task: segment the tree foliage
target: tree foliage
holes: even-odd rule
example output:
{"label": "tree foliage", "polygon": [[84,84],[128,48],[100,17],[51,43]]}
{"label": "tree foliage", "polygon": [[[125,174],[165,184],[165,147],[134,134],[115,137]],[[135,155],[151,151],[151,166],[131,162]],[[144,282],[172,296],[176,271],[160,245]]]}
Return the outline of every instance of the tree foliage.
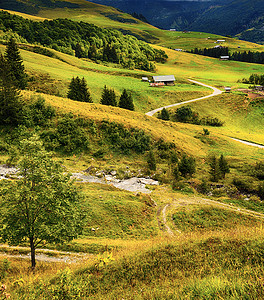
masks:
{"label": "tree foliage", "polygon": [[119,103],[119,107],[122,108],[127,109],[129,110],[134,111],[134,107],[133,100],[131,94],[128,94],[126,90],[127,89],[124,89],[120,97]]}
{"label": "tree foliage", "polygon": [[27,85],[27,75],[26,75],[24,67],[22,58],[19,51],[18,47],[14,38],[10,38],[7,45],[5,53],[5,58],[10,67],[11,74],[13,82],[13,83],[16,87],[20,89],[24,89]]}
{"label": "tree foliage", "polygon": [[0,54],[0,124],[9,125],[17,125],[21,121],[22,117],[22,112],[23,104],[21,99],[20,92],[14,84],[13,76],[12,73],[11,68],[7,60]]}
{"label": "tree foliage", "polygon": [[116,95],[114,90],[112,89],[110,89],[105,86],[104,87],[101,98],[100,103],[104,105],[117,106]]}
{"label": "tree foliage", "polygon": [[154,71],[155,67],[154,62],[164,62],[168,59],[166,53],[162,50],[156,50],[146,43],[137,39],[136,37],[129,35],[123,35],[120,31],[111,29],[104,29],[85,22],[77,22],[67,19],[62,19],[46,20],[42,22],[37,22],[20,17],[16,15],[12,15],[7,12],[2,11],[0,14],[0,26],[3,31],[12,31],[24,38],[27,42],[32,44],[37,43],[71,55],[75,53],[78,58],[89,58],[95,61],[105,61],[120,64],[126,68],[132,68],[142,69],[148,71]]}
{"label": "tree foliage", "polygon": [[185,177],[191,176],[195,173],[196,167],[195,159],[192,157],[188,157],[186,156],[188,155],[184,154],[179,163],[179,170],[182,176]]}
{"label": "tree foliage", "polygon": [[7,241],[15,245],[25,241],[29,242],[31,249],[31,263],[33,270],[36,264],[35,257],[35,248],[44,241],[49,242],[58,242],[69,241],[76,237],[81,231],[82,220],[80,211],[80,194],[68,175],[64,175],[63,170],[60,163],[54,162],[44,148],[37,136],[33,136],[22,142],[21,149],[22,158],[19,164],[19,179],[5,182],[4,186],[1,191],[2,201],[2,205],[3,225],[0,232],[3,241]]}
{"label": "tree foliage", "polygon": [[75,78],[73,77],[70,83],[68,92],[67,97],[73,100],[79,101],[82,102],[87,102],[91,103],[93,102],[89,91],[88,89],[86,79],[85,81],[84,76],[81,80],[78,76]]}
{"label": "tree foliage", "polygon": [[170,120],[170,116],[168,110],[165,108],[163,108],[158,116],[158,118],[166,121]]}

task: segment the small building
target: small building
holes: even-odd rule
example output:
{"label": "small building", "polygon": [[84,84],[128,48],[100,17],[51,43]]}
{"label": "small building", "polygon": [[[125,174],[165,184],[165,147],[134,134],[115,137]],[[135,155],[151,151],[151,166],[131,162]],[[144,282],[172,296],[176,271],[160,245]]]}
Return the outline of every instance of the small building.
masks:
{"label": "small building", "polygon": [[264,86],[255,86],[255,90],[260,91],[264,91]]}
{"label": "small building", "polygon": [[153,76],[153,79],[154,83],[164,83],[164,85],[175,85],[175,79],[174,75],[167,75],[165,76]]}
{"label": "small building", "polygon": [[229,60],[230,56],[220,56],[220,60],[226,61]]}
{"label": "small building", "polygon": [[165,86],[164,82],[156,82],[152,83],[151,81],[150,86],[153,87],[164,87]]}
{"label": "small building", "polygon": [[225,87],[224,89],[226,90],[224,91],[228,93],[231,92],[231,87]]}
{"label": "small building", "polygon": [[224,42],[226,41],[224,39],[220,39],[216,41],[219,43]]}
{"label": "small building", "polygon": [[173,50],[181,52],[183,51],[183,49],[177,48]]}
{"label": "small building", "polygon": [[148,77],[142,77],[142,81],[147,82],[149,81]]}

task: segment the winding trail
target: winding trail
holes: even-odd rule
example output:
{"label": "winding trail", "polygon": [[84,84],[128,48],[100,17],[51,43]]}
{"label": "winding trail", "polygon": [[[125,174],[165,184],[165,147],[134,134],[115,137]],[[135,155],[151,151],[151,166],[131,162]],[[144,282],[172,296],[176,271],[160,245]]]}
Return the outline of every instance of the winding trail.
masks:
{"label": "winding trail", "polygon": [[209,88],[213,90],[213,93],[209,95],[203,97],[190,100],[178,103],[172,104],[167,106],[161,107],[146,113],[147,116],[152,116],[156,113],[160,111],[164,108],[169,108],[182,105],[185,104],[193,102],[198,101],[212,97],[218,95],[222,94],[222,91],[216,88],[202,83],[194,80],[188,79],[191,82],[205,87]]}
{"label": "winding trail", "polygon": [[176,235],[183,234],[178,228],[173,228],[173,230],[168,226],[167,221],[167,212],[168,208],[177,209],[183,206],[196,205],[209,205],[227,209],[241,214],[264,220],[264,214],[262,213],[243,208],[238,207],[231,204],[228,204],[224,203],[214,200],[203,198],[195,197],[193,198],[175,199],[174,198],[172,202],[165,204],[164,208],[160,207],[159,210],[159,215],[162,214],[162,220],[157,220],[162,222],[162,226],[159,225],[160,228],[172,237]]}

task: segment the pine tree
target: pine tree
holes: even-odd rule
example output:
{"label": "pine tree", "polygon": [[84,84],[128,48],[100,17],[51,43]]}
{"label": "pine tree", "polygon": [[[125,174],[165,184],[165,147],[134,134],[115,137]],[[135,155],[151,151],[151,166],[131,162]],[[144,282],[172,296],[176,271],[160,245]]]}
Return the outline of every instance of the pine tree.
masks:
{"label": "pine tree", "polygon": [[89,91],[88,89],[86,80],[83,78],[85,77],[83,77],[80,83],[80,96],[82,100],[80,101],[92,103],[93,102]]}
{"label": "pine tree", "polygon": [[133,111],[134,111],[134,107],[133,100],[131,94],[128,94],[125,88],[123,91],[123,92],[120,97],[119,103],[119,107],[122,108],[127,109]]}
{"label": "pine tree", "polygon": [[17,125],[21,121],[23,108],[23,104],[21,99],[20,92],[14,84],[13,78],[10,66],[4,57],[0,54],[0,124]]}
{"label": "pine tree", "polygon": [[188,157],[184,154],[179,164],[179,170],[182,175],[183,176],[185,177],[193,175],[195,172],[195,159],[191,157]]}
{"label": "pine tree", "polygon": [[226,174],[230,172],[230,170],[227,162],[223,155],[221,155],[219,159],[219,168],[222,178],[225,178]]}
{"label": "pine tree", "polygon": [[105,85],[104,87],[101,98],[100,103],[104,105],[117,106],[116,97],[115,93],[113,89],[108,89]]}
{"label": "pine tree", "polygon": [[216,182],[219,180],[220,176],[220,172],[219,163],[215,155],[213,155],[210,159],[209,166],[210,164],[210,170],[209,172],[211,176],[211,181]]}
{"label": "pine tree", "polygon": [[70,83],[68,92],[67,97],[73,100],[75,100],[79,97],[78,96],[77,80],[76,79],[78,78],[78,75],[77,78],[75,78],[73,77]]}
{"label": "pine tree", "polygon": [[11,73],[13,78],[14,84],[17,88],[21,89],[25,89],[27,85],[27,75],[26,75],[23,63],[18,47],[14,38],[10,38],[8,42],[5,54],[5,58],[10,66]]}
{"label": "pine tree", "polygon": [[155,156],[153,152],[153,151],[150,150],[148,153],[147,160],[147,162],[149,169],[155,171],[156,169],[156,161]]}

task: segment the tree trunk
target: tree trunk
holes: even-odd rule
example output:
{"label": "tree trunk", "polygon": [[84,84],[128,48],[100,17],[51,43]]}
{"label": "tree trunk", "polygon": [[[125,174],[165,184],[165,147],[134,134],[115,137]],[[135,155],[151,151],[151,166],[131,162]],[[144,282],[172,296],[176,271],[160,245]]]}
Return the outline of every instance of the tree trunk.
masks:
{"label": "tree trunk", "polygon": [[36,265],[35,254],[35,248],[34,241],[33,237],[30,237],[30,241],[31,255],[31,264],[32,270],[34,270]]}

